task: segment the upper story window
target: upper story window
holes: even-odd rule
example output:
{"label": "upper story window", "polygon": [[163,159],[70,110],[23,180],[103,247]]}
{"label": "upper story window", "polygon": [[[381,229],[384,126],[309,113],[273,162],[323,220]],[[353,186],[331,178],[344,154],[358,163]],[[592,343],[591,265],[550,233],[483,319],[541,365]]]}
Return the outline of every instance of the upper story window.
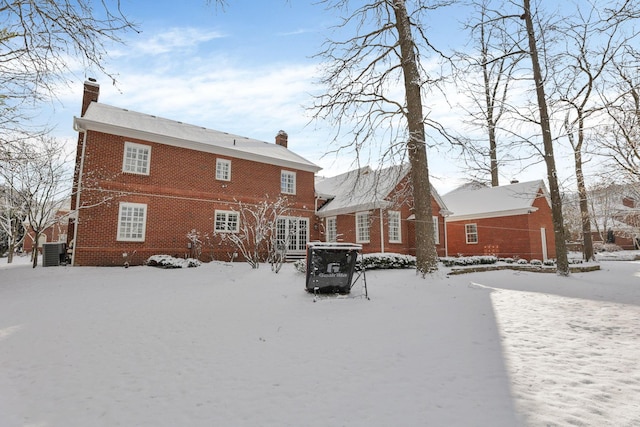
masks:
{"label": "upper story window", "polygon": [[466,242],[468,244],[477,244],[478,242],[478,236],[477,225],[475,224],[466,224],[465,226]]}
{"label": "upper story window", "polygon": [[439,227],[439,225],[438,216],[433,216],[434,239],[434,241],[435,244],[440,244]]}
{"label": "upper story window", "polygon": [[356,243],[369,243],[370,239],[370,232],[369,228],[370,224],[370,216],[369,212],[358,212],[355,217],[356,223]]}
{"label": "upper story window", "polygon": [[126,241],[143,242],[145,239],[146,219],[147,205],[145,204],[131,203],[121,202],[119,209],[119,215],[117,237],[117,241]]}
{"label": "upper story window", "polygon": [[150,165],[150,159],[151,147],[146,145],[138,144],[130,142],[125,142],[124,151],[123,168],[123,172],[146,175],[149,175]]}
{"label": "upper story window", "polygon": [[230,181],[231,177],[231,161],[226,159],[216,159],[216,180]]}
{"label": "upper story window", "polygon": [[401,213],[398,211],[388,211],[388,228],[389,242],[396,243],[402,243],[401,228]]}
{"label": "upper story window", "polygon": [[231,232],[235,233],[239,231],[239,216],[238,212],[217,210],[215,212],[215,217],[214,230],[217,232]]}
{"label": "upper story window", "polygon": [[292,195],[296,194],[296,172],[286,171],[282,170],[281,173],[281,193],[288,194],[292,194]]}
{"label": "upper story window", "polygon": [[326,219],[326,232],[325,236],[327,242],[336,242],[337,240],[337,221],[336,217],[329,217],[327,218]]}

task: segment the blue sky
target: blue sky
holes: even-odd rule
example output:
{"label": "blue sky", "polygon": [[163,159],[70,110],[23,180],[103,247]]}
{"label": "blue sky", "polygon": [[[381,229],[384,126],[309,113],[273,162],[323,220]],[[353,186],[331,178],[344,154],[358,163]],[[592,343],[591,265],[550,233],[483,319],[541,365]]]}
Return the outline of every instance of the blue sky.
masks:
{"label": "blue sky", "polygon": [[[121,8],[131,20],[137,23],[141,32],[125,34],[126,46],[117,45],[110,48],[107,69],[117,75],[118,82],[115,87],[105,76],[79,68],[70,87],[61,90],[52,123],[57,126],[54,134],[75,144],[76,135],[72,129],[73,117],[79,114],[83,80],[87,77],[96,77],[101,86],[100,101],[112,105],[270,142],[281,128],[289,134],[289,148],[322,167],[321,175],[331,176],[351,169],[353,157],[346,153],[340,157],[324,154],[336,147],[329,144],[333,125],[326,123],[310,122],[305,106],[312,104],[311,94],[321,91],[317,84],[319,60],[314,57],[338,20],[336,13],[329,13],[312,1],[290,0],[251,1],[247,0],[229,0],[225,9],[206,4],[204,0],[181,2],[165,0],[144,2],[124,0]],[[454,188],[465,176],[457,167],[453,159],[436,149],[429,151],[429,163],[433,186],[442,193]],[[439,12],[434,21],[433,35],[438,42],[450,44],[461,42],[461,16],[457,13]],[[530,176],[519,179],[543,179],[544,173],[537,170]],[[507,183],[512,177],[501,177],[502,183]]]}

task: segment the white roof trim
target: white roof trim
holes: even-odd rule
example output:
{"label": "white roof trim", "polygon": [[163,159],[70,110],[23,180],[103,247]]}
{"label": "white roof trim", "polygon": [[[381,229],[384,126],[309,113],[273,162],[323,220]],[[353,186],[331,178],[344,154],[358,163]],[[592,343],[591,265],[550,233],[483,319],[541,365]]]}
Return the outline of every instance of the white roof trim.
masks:
{"label": "white roof trim", "polygon": [[[184,148],[269,164],[294,169],[316,173],[322,168],[287,149],[276,144],[233,135],[200,127],[114,107],[104,104],[92,103],[84,117],[74,117],[74,129],[78,131],[94,131]],[[131,120],[158,121],[158,127],[148,125],[152,130],[146,130],[137,128],[125,121],[121,124],[116,123],[124,116],[129,116]],[[170,135],[154,129],[166,129],[179,130],[183,127],[188,135],[196,135],[206,138],[210,143]],[[96,109],[100,109],[106,114],[113,113],[111,122],[107,119],[103,120],[93,119],[86,116]],[[225,140],[218,143],[213,141],[216,137]],[[238,145],[232,145],[226,140],[237,141]],[[269,150],[267,155],[257,152]],[[243,148],[243,143],[252,145]]]}
{"label": "white roof trim", "polygon": [[331,209],[326,210],[322,209],[316,213],[317,216],[323,218],[337,216],[347,214],[354,214],[360,212],[378,209],[386,209],[395,205],[392,202],[384,200],[367,203],[347,206],[331,210]]}
{"label": "white roof trim", "polygon": [[481,219],[502,217],[523,215],[532,213],[538,210],[538,208],[533,206],[529,208],[518,209],[503,211],[485,212],[476,214],[460,215],[456,215],[454,214],[445,218],[445,222],[453,222],[467,220]]}

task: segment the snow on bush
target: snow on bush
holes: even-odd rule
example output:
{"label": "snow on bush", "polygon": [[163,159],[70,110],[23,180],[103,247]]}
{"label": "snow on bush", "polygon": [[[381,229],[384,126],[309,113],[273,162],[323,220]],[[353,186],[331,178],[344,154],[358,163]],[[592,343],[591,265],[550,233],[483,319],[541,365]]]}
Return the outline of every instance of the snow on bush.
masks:
{"label": "snow on bush", "polygon": [[[356,270],[361,271],[363,268],[367,270],[382,269],[392,269],[415,268],[416,264],[416,258],[415,256],[392,253],[373,253],[371,254],[364,254],[359,256],[356,262]],[[306,260],[302,259],[294,262],[293,265],[296,270],[302,273],[306,273]]]}
{"label": "snow on bush", "polygon": [[414,268],[416,265],[416,256],[404,255],[393,253],[373,253],[371,254],[365,254],[359,257],[356,264],[356,269],[360,270],[364,269],[368,270],[379,269],[395,269]]}
{"label": "snow on bush", "polygon": [[146,260],[146,265],[151,266],[155,266],[163,268],[178,268],[193,267],[197,267],[201,265],[200,261],[196,259],[190,258],[185,259],[173,257],[169,255],[155,255]]}
{"label": "snow on bush", "polygon": [[541,260],[535,259],[531,259],[529,263],[532,265],[539,266],[541,266],[543,264]]}
{"label": "snow on bush", "polygon": [[447,267],[458,266],[483,265],[491,264],[495,264],[498,260],[495,256],[469,256],[467,257],[444,257],[439,260]]}
{"label": "snow on bush", "polygon": [[593,247],[594,251],[597,252],[613,252],[622,251],[623,249],[619,246],[613,243],[594,242]]}

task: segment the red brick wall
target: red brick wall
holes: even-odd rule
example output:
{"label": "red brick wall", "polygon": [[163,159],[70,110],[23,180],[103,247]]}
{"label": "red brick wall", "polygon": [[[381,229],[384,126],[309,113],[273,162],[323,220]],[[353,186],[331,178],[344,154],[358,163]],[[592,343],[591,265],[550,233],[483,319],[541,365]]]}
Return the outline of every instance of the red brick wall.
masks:
{"label": "red brick wall", "polygon": [[[414,213],[408,202],[401,206],[389,209],[395,211],[400,211],[401,215],[401,243],[395,243],[389,242],[388,227],[388,210],[383,210],[384,252],[391,253],[396,253],[408,255],[415,255],[416,251],[415,244],[415,221],[406,219]],[[370,242],[362,244],[363,248],[362,253],[375,253],[382,252],[380,221],[380,209],[370,210]],[[345,242],[356,243],[356,213],[351,213],[337,216],[336,219],[338,235],[338,241]],[[444,218],[439,214],[440,208],[432,197],[432,208],[433,214],[438,216],[439,220],[440,242],[436,246],[437,251],[439,256],[444,256],[445,252],[444,229]],[[324,232],[324,222],[318,238],[323,241],[326,239]]]}
{"label": "red brick wall", "polygon": [[[213,230],[214,211],[237,209],[238,203],[251,204],[268,198],[274,201],[280,196],[280,173],[283,167],[223,156],[90,131],[87,138],[81,200],[83,206],[93,206],[80,210],[75,265],[123,265],[127,252],[130,264],[140,264],[153,254],[167,254],[182,257],[192,254],[187,245],[187,233],[193,229],[211,234]],[[146,237],[144,242],[117,242],[119,202],[146,203],[147,207]],[[293,169],[296,174],[296,195],[286,195],[290,205],[290,216],[308,217],[312,231],[314,222],[314,173]],[[151,146],[150,174],[146,176],[121,172],[125,141]],[[229,259],[234,249],[219,242],[204,252],[203,259]],[[215,180],[216,158],[231,159],[231,181]]]}
{"label": "red brick wall", "polygon": [[[449,252],[449,256],[494,255],[501,258],[510,257],[524,258],[528,260],[535,259],[543,260],[541,241],[541,228],[546,228],[547,251],[548,258],[555,258],[555,242],[550,208],[544,198],[540,197],[535,200],[533,204],[538,210],[529,214],[447,222],[447,233]],[[465,224],[476,224],[478,232],[478,244],[466,244]]]}

